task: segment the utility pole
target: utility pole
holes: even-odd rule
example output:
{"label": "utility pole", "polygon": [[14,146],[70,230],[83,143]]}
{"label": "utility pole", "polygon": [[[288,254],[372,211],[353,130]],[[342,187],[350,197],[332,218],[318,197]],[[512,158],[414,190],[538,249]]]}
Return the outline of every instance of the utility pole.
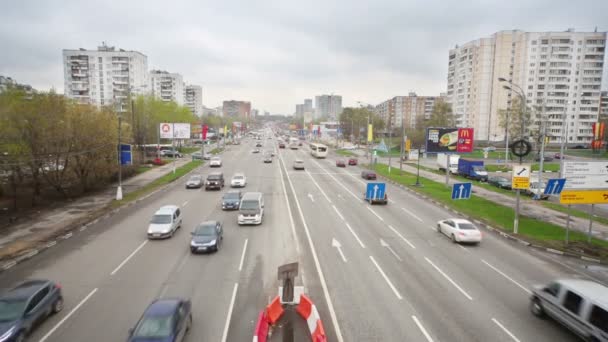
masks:
{"label": "utility pole", "polygon": [[402,132],[401,142],[400,157],[400,174],[402,174],[403,161],[404,157],[405,146],[406,142],[405,133],[405,128],[404,124],[403,115],[402,116],[401,124]]}
{"label": "utility pole", "polygon": [[389,176],[391,172],[392,148],[392,116],[389,111],[388,133],[389,131],[388,144],[389,145],[388,148],[389,157],[388,164],[388,170]]}
{"label": "utility pole", "polygon": [[564,148],[567,141],[567,107],[568,105],[567,100],[564,107],[564,112],[562,116],[562,129],[560,139],[560,178],[563,178],[564,172],[563,167],[564,169]]}
{"label": "utility pole", "polygon": [[506,112],[505,129],[505,167],[507,166],[509,157],[509,139],[508,135],[509,121],[509,114],[511,110],[511,106],[509,104],[509,107]]}
{"label": "utility pole", "polygon": [[540,199],[541,195],[540,190],[541,190],[542,178],[544,162],[544,155],[546,131],[546,123],[544,113],[545,115],[545,106],[544,102],[541,111],[541,119],[540,123],[541,127],[539,133],[541,141],[541,148],[539,158],[539,170],[538,181],[537,194],[535,194],[535,199]]}
{"label": "utility pole", "polygon": [[118,149],[117,147],[118,155],[118,163],[119,167],[118,178],[118,185],[116,197],[116,200],[120,201],[123,197],[122,190],[122,172],[121,139],[121,124],[122,116],[119,112],[118,115]]}

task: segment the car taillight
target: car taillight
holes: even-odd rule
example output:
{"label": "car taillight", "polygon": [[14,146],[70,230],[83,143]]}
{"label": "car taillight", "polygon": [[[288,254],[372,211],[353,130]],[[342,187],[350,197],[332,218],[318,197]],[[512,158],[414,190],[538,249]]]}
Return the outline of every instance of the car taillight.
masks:
{"label": "car taillight", "polygon": [[465,236],[467,235],[463,232],[459,232],[459,235],[461,236]]}
{"label": "car taillight", "polygon": [[56,283],[55,284],[55,288],[57,289],[61,289],[62,288],[60,284]]}

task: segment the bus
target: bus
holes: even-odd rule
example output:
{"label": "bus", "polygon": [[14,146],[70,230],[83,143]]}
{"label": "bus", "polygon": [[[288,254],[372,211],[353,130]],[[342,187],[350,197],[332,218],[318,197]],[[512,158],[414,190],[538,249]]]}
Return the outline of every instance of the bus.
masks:
{"label": "bus", "polygon": [[317,143],[311,143],[310,146],[311,151],[311,155],[316,158],[326,158],[326,157],[328,153],[328,147],[325,145]]}

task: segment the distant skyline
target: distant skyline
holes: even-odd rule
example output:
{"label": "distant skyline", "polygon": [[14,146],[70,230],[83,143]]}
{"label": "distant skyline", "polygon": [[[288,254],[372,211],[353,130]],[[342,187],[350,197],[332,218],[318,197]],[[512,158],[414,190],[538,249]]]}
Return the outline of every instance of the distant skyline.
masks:
{"label": "distant skyline", "polygon": [[182,74],[185,82],[203,86],[203,105],[214,108],[231,99],[251,101],[252,107],[278,114],[292,114],[303,99],[331,93],[342,95],[344,107],[357,105],[357,101],[374,105],[392,97],[414,91],[419,95],[436,95],[446,91],[448,49],[502,30],[545,31],[564,31],[570,28],[580,31],[608,31],[608,1],[524,0],[471,2],[436,0],[419,1],[385,0],[362,3],[343,0],[329,1],[196,1],[164,2],[139,0],[118,2],[107,0],[97,1],[93,4],[74,0],[59,2],[40,2],[20,1],[5,3],[0,14],[0,74],[42,90],[54,89],[63,93],[62,49],[96,49],[103,41],[118,48],[140,51],[148,57],[149,67]]}

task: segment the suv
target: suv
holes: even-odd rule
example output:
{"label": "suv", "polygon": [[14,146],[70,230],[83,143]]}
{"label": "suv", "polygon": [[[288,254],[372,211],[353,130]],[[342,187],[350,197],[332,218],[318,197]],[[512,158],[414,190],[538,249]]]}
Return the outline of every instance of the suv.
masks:
{"label": "suv", "polygon": [[206,180],[205,185],[205,190],[215,189],[219,190],[224,187],[224,178],[223,173],[219,172],[214,172],[209,174]]}

